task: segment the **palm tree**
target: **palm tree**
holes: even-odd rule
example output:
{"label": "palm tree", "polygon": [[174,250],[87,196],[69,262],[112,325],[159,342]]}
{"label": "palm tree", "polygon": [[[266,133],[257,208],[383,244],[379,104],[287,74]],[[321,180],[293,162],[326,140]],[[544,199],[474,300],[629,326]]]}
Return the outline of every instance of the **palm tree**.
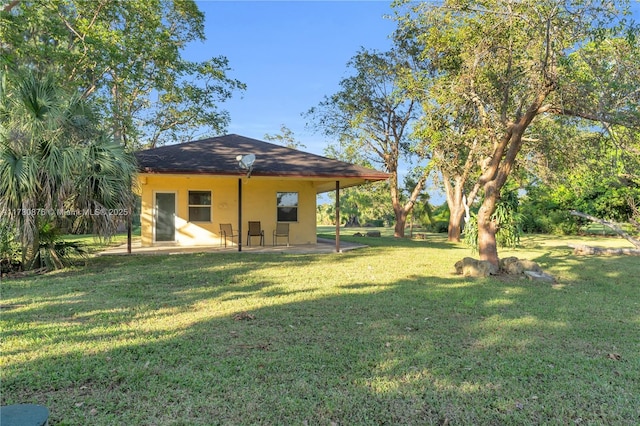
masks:
{"label": "palm tree", "polygon": [[61,212],[83,212],[82,218],[96,224],[95,229],[107,237],[113,230],[113,212],[123,211],[131,206],[131,183],[135,168],[134,160],[122,147],[112,144],[100,129],[98,121],[89,103],[78,96],[64,92],[51,75],[39,76],[30,71],[0,75],[0,211],[4,219],[11,221],[18,229],[22,246],[23,264],[31,268],[39,249],[38,231],[44,224],[54,221]]}
{"label": "palm tree", "polygon": [[77,221],[91,225],[94,234],[105,237],[109,237],[115,233],[117,225],[127,216],[132,214],[134,199],[132,188],[133,177],[136,172],[136,164],[133,156],[124,151],[124,147],[115,143],[104,135],[92,143],[77,150],[79,165],[74,176],[74,190],[69,200],[69,205],[77,211],[91,213],[76,216]]}

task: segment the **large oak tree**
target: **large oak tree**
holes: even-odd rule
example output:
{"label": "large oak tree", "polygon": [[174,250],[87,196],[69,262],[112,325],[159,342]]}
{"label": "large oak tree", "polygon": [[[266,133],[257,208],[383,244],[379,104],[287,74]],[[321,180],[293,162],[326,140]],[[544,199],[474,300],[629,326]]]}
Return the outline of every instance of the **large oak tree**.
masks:
{"label": "large oak tree", "polygon": [[[503,187],[517,166],[521,155],[539,141],[533,130],[537,122],[559,115],[591,120],[596,124],[637,126],[640,95],[635,77],[639,66],[637,29],[625,25],[621,4],[606,1],[514,0],[475,1],[471,0],[447,0],[441,3],[410,4],[409,13],[398,15],[398,40],[412,40],[419,49],[422,65],[413,81],[425,81],[423,102],[435,111],[436,120],[426,124],[429,138],[443,136],[437,148],[444,156],[441,165],[446,165],[448,156],[453,163],[478,167],[467,187],[470,193],[482,195],[482,203],[478,213],[479,251],[482,259],[498,264],[496,240],[497,223],[492,218]],[[474,158],[472,162],[460,161],[458,155]],[[457,173],[463,177],[466,169],[462,166]],[[616,49],[603,49],[599,47],[617,45]],[[438,133],[438,126],[447,130]]]}

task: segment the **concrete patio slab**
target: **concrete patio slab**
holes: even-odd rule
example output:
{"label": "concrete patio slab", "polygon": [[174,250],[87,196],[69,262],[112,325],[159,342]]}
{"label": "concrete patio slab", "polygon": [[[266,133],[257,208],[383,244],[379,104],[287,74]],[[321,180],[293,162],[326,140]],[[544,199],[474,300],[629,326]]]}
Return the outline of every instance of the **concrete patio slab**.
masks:
{"label": "concrete patio slab", "polygon": [[[131,255],[175,254],[198,253],[225,253],[238,252],[238,245],[229,245],[226,247],[217,245],[213,246],[185,246],[169,245],[149,247],[142,247],[139,239],[132,242]],[[316,244],[297,245],[283,246],[285,245],[273,246],[269,245],[259,246],[247,246],[243,245],[241,253],[275,253],[308,254],[336,253],[335,240],[318,238]],[[103,251],[97,255],[127,255],[127,245],[123,244]],[[366,245],[359,244],[341,241],[340,246],[340,251],[344,252],[366,247]]]}

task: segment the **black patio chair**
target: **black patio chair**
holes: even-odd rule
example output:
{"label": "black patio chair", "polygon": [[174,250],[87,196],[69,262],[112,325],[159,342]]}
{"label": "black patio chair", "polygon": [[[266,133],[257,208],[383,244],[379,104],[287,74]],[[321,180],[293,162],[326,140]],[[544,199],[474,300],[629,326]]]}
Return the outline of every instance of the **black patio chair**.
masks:
{"label": "black patio chair", "polygon": [[264,232],[261,227],[261,223],[258,221],[249,221],[248,224],[247,242],[247,246],[251,246],[251,237],[260,237],[260,245],[264,247]]}

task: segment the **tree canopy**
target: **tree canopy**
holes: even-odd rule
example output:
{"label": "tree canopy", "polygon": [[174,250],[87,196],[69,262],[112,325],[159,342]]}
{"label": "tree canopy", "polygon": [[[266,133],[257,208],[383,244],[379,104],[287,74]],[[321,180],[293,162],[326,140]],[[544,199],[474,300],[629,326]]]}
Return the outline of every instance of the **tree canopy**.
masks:
{"label": "tree canopy", "polygon": [[90,222],[98,235],[108,236],[114,233],[117,223],[131,213],[132,201],[131,185],[135,167],[133,156],[125,151],[123,146],[113,142],[95,119],[95,110],[92,105],[76,93],[70,93],[61,89],[52,75],[39,75],[31,70],[16,74],[0,73],[0,202],[0,222],[9,221],[18,232],[22,245],[23,263],[29,267],[39,251],[39,238],[42,230],[50,224],[56,225],[61,216],[71,220]]}
{"label": "tree canopy", "polygon": [[408,3],[407,13],[398,12],[397,43],[415,53],[419,59],[408,83],[422,89],[425,112],[420,129],[424,144],[433,150],[439,166],[445,168],[453,164],[456,176],[463,176],[469,166],[471,183],[463,182],[470,194],[482,196],[482,204],[478,213],[479,252],[481,258],[497,265],[496,222],[492,219],[503,187],[518,165],[523,153],[533,149],[540,140],[535,130],[537,125],[560,116],[582,119],[607,126],[637,127],[640,122],[640,92],[637,88],[637,75],[640,62],[637,29],[624,19],[624,4],[605,1],[509,0],[486,1],[448,0],[441,3]]}
{"label": "tree canopy", "polygon": [[201,62],[184,60],[181,52],[188,44],[204,40],[204,17],[193,0],[151,0],[147,1],[83,0],[13,0],[0,8],[0,67],[2,98],[0,102],[0,197],[1,221],[10,221],[19,232],[26,261],[34,260],[41,235],[51,235],[51,226],[59,224],[60,214],[75,222],[86,221],[98,235],[111,235],[119,216],[130,216],[133,205],[132,185],[135,163],[129,152],[140,148],[187,140],[196,132],[220,133],[225,129],[230,116],[218,106],[245,85],[227,76],[230,71],[226,57],[217,56]]}
{"label": "tree canopy", "polygon": [[294,149],[303,149],[307,147],[304,144],[297,140],[295,136],[293,131],[286,126],[287,125],[282,124],[280,128],[280,134],[265,134],[264,137],[265,140],[277,143],[284,146]]}
{"label": "tree canopy", "polygon": [[244,88],[243,84],[227,76],[230,71],[226,57],[217,56],[202,62],[190,62],[181,57],[181,50],[188,44],[204,40],[204,17],[193,0],[114,1],[110,0],[88,1],[78,0],[17,1],[7,4],[0,14],[2,67],[29,67],[40,70],[54,70],[61,85],[95,99],[104,120],[109,123],[116,140],[130,148],[158,145],[190,138],[194,131],[220,133],[225,129],[230,116],[218,106],[236,91]]}
{"label": "tree canopy", "polygon": [[348,66],[354,71],[352,75],[340,81],[340,90],[334,94],[326,97],[317,107],[311,109],[306,115],[313,120],[313,126],[325,134],[337,138],[340,147],[329,147],[330,152],[346,152],[349,160],[381,165],[391,175],[389,187],[390,195],[395,217],[395,236],[403,237],[407,217],[424,187],[428,172],[423,164],[408,198],[403,202],[399,179],[399,163],[401,159],[423,159],[421,153],[415,150],[415,145],[411,138],[411,122],[415,118],[416,108],[415,98],[399,83],[409,60],[402,51],[372,52],[363,49],[350,60]]}

